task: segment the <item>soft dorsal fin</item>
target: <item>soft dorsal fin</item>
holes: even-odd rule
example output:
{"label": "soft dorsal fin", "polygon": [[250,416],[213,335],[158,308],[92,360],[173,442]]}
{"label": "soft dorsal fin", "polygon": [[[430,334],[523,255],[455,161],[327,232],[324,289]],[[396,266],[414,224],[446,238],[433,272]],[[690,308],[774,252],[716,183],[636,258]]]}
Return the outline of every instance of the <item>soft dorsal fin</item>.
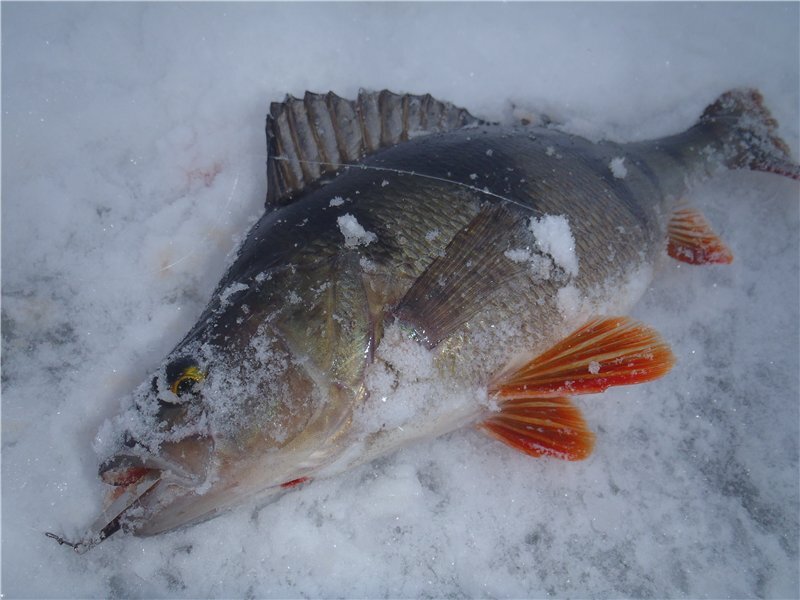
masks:
{"label": "soft dorsal fin", "polygon": [[268,209],[287,204],[297,195],[335,173],[345,164],[351,164],[378,150],[422,135],[453,130],[483,123],[464,109],[435,99],[429,95],[395,94],[387,90],[372,92],[361,90],[356,100],[343,99],[332,92],[325,94],[306,93],[302,99],[287,96],[283,102],[271,104],[266,126],[268,158],[267,163],[268,190],[266,203]]}

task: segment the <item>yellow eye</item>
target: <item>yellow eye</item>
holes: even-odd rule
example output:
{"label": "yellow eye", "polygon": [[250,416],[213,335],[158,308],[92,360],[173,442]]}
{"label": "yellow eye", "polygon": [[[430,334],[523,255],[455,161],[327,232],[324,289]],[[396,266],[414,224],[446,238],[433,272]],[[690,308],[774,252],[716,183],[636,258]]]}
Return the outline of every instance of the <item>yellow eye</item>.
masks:
{"label": "yellow eye", "polygon": [[188,366],[173,383],[170,388],[172,392],[178,396],[180,396],[184,393],[190,391],[195,382],[199,382],[205,379],[205,374],[196,366]]}

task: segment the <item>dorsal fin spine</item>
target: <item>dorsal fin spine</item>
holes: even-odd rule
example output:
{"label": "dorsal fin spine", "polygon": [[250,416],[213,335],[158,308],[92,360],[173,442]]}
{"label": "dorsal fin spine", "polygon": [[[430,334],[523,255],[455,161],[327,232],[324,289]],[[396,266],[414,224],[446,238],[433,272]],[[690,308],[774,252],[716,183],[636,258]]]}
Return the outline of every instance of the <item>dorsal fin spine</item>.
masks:
{"label": "dorsal fin spine", "polygon": [[338,120],[339,116],[337,113],[337,106],[335,99],[339,97],[329,91],[325,96],[325,104],[327,108],[331,122],[332,130],[338,155],[339,161],[348,161],[349,158],[346,146],[338,128],[336,127],[334,117]]}
{"label": "dorsal fin spine", "polygon": [[360,90],[355,107],[361,133],[361,142],[360,155],[364,155],[368,153],[370,148],[370,144],[367,130],[368,108],[365,101],[365,92]]}
{"label": "dorsal fin spine", "polygon": [[401,96],[401,102],[402,118],[401,116],[402,129],[400,141],[407,141],[409,138],[408,134],[409,122],[409,109],[410,99],[408,95]]}
{"label": "dorsal fin spine", "polygon": [[381,146],[389,146],[403,141],[403,134],[404,128],[402,96],[393,93],[387,90],[383,90],[379,96],[379,108],[381,131]]}
{"label": "dorsal fin spine", "polygon": [[[333,92],[329,92],[326,98],[326,102],[330,112],[334,134],[336,138],[340,156],[343,162],[354,161],[356,157],[347,141],[346,131],[340,125],[346,121],[351,122],[359,119],[357,112],[351,104],[345,101]],[[360,139],[359,141],[359,152],[360,150]]]}
{"label": "dorsal fin spine", "polygon": [[391,141],[391,121],[394,115],[391,109],[391,99],[388,90],[382,90],[378,97],[378,110],[380,126],[380,144],[383,146],[388,145]]}
{"label": "dorsal fin spine", "polygon": [[300,160],[300,164],[305,180],[317,180],[321,174],[317,151],[318,149],[311,126],[309,122],[304,100],[292,98],[289,102],[290,112],[289,111],[292,137]]}
{"label": "dorsal fin spine", "polygon": [[320,104],[320,113],[322,113],[324,107],[324,114],[319,115],[321,119],[326,120],[326,126],[329,126],[330,138],[328,141],[331,162],[336,164],[334,168],[338,169],[338,165],[349,160],[346,145],[340,134],[337,124],[337,118],[336,106],[333,100],[333,93],[329,93],[321,97]]}
{"label": "dorsal fin spine", "polygon": [[299,168],[299,162],[294,151],[294,147],[287,147],[283,142],[286,136],[291,136],[289,131],[290,127],[286,105],[281,103],[273,103],[271,112],[272,120],[272,128],[275,133],[272,137],[276,154],[284,159],[280,164],[280,167],[276,167],[275,171],[281,183],[291,189],[299,185],[299,175],[302,173],[297,173],[295,167]]}
{"label": "dorsal fin spine", "polygon": [[[330,144],[326,134],[328,129],[325,125],[330,124],[330,115],[325,111],[318,111],[318,102],[324,102],[319,94],[315,94],[310,92],[306,92],[304,98],[304,105],[309,121],[310,130],[313,137],[319,153],[319,157],[324,164],[338,163],[338,156],[335,157],[330,154]],[[323,124],[327,119],[328,123]]]}

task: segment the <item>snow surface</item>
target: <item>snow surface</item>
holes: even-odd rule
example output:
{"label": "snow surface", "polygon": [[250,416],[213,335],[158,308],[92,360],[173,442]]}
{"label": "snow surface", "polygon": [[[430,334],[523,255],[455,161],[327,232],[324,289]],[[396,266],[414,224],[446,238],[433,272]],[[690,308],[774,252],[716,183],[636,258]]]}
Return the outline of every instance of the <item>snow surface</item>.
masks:
{"label": "snow surface", "polygon": [[270,101],[310,89],[354,97],[359,87],[435,95],[491,120],[518,111],[547,115],[567,129],[595,139],[636,140],[682,131],[722,90],[743,85],[760,87],[795,157],[799,150],[798,4],[780,4],[14,4],[2,3],[2,593],[8,597],[352,597],[379,596],[796,597],[798,593],[798,320],[798,183],[767,174],[723,173],[690,194],[736,254],[731,266],[697,268],[665,259],[634,315],[662,332],[679,360],[673,372],[660,381],[578,400],[597,435],[596,452],[582,463],[530,459],[471,429],[424,442],[334,478],[315,481],[263,507],[244,507],[202,525],[151,538],[116,535],[82,557],[44,537],[45,530],[77,537],[97,515],[103,493],[92,443],[99,426],[187,331],[209,298],[240,240],[261,212],[266,189],[263,122]]}

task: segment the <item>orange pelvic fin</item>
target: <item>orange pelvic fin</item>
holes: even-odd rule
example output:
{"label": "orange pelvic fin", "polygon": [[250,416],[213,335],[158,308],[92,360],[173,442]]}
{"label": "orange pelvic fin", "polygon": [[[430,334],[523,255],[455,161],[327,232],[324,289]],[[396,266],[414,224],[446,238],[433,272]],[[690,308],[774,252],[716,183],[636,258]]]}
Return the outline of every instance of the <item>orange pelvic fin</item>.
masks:
{"label": "orange pelvic fin", "polygon": [[503,403],[501,411],[484,422],[479,426],[492,436],[521,451],[535,457],[548,456],[569,460],[580,460],[590,456],[594,443],[594,435],[588,428],[578,408],[571,404],[569,399],[564,397],[523,399],[522,398],[509,400]]}
{"label": "orange pelvic fin", "polygon": [[699,211],[691,208],[682,208],[675,211],[668,225],[668,255],[680,261],[691,264],[728,264],[732,262],[733,256],[730,250],[713,230],[708,222]]}
{"label": "orange pelvic fin", "polygon": [[602,392],[610,386],[641,383],[658,378],[668,372],[674,363],[674,358],[668,346],[653,329],[627,317],[610,317],[591,321],[490,388],[490,392],[500,405],[500,410],[480,425],[489,433],[514,447],[534,456],[548,455],[573,460],[585,458],[592,451],[594,436],[588,429],[578,409],[564,395]]}

